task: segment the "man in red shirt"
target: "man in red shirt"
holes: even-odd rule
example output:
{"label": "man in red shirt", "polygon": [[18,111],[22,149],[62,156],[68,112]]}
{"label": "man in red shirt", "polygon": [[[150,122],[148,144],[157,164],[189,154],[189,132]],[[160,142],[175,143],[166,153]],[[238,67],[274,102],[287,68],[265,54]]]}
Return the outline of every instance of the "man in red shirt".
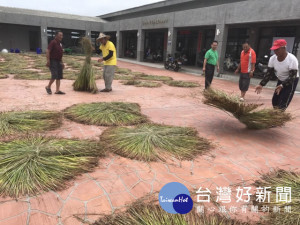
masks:
{"label": "man in red shirt", "polygon": [[242,47],[243,47],[243,51],[241,53],[240,59],[240,63],[236,71],[235,70],[236,75],[239,71],[240,73],[239,86],[241,92],[241,96],[240,101],[244,102],[245,95],[248,90],[250,83],[250,79],[251,77],[252,79],[255,68],[256,59],[256,55],[255,51],[251,48],[248,42],[245,42]]}
{"label": "man in red shirt", "polygon": [[60,80],[63,79],[63,73],[64,65],[62,61],[63,51],[62,45],[61,42],[63,38],[63,33],[60,31],[56,31],[55,35],[55,39],[51,41],[46,52],[47,62],[46,66],[50,68],[51,74],[51,78],[49,82],[48,86],[45,87],[48,94],[52,94],[51,87],[51,86],[56,79],[56,90],[55,94],[65,94],[64,92],[60,91]]}

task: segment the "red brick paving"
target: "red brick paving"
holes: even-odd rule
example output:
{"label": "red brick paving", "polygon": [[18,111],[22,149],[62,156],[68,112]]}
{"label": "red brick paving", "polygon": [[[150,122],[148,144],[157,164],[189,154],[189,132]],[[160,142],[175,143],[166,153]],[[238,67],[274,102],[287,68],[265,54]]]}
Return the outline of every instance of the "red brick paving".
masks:
{"label": "red brick paving", "polygon": [[[99,165],[93,172],[85,174],[70,182],[66,190],[58,192],[49,192],[36,197],[30,197],[17,201],[7,198],[2,198],[0,205],[0,225],[44,224],[75,225],[84,223],[73,217],[74,214],[87,221],[93,222],[101,215],[113,212],[140,197],[159,191],[164,184],[176,181],[185,184],[190,190],[197,189],[201,186],[213,190],[218,186],[241,185],[250,185],[255,179],[259,178],[259,172],[268,172],[273,168],[298,169],[300,164],[299,150],[300,140],[299,136],[300,130],[300,98],[298,93],[287,110],[295,115],[295,119],[282,128],[276,128],[258,131],[249,130],[235,119],[224,112],[207,106],[201,103],[201,97],[200,93],[203,88],[204,78],[182,73],[177,73],[119,61],[119,66],[148,74],[170,76],[176,79],[199,82],[202,87],[189,89],[172,87],[165,85],[159,88],[140,88],[122,85],[118,80],[113,82],[113,92],[96,94],[73,92],[72,87],[73,81],[62,80],[62,90],[66,92],[66,96],[47,95],[44,88],[47,81],[14,80],[11,75],[8,79],[0,80],[0,111],[19,110],[62,110],[74,104],[94,102],[108,102],[112,101],[135,102],[141,105],[142,113],[146,114],[153,122],[163,124],[194,127],[198,131],[199,135],[210,139],[216,147],[205,155],[199,156],[192,161],[186,161],[180,162],[175,159],[171,159],[166,162],[155,162],[147,163],[123,158],[112,154],[105,158],[99,160]],[[94,126],[81,125],[65,119],[62,127],[47,134],[67,138],[97,139],[106,128]],[[271,107],[271,99],[273,91],[265,88],[260,96],[256,95],[252,86],[246,96],[247,102],[259,102],[264,103],[266,107]],[[238,84],[229,81],[214,79],[212,87],[239,94]],[[97,80],[98,88],[104,88],[103,80]],[[245,218],[246,215],[236,214],[237,218]]]}

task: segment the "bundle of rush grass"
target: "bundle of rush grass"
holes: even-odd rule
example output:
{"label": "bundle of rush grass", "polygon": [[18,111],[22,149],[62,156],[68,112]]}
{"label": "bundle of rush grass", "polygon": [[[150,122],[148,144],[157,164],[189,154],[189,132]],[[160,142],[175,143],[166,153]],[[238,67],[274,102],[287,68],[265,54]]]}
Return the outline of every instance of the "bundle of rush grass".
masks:
{"label": "bundle of rush grass", "polygon": [[[259,208],[268,206],[271,209],[275,207],[280,208],[280,213],[273,212],[269,213],[264,224],[281,225],[300,225],[300,173],[280,169],[269,173],[262,174],[261,180],[257,180],[254,184],[257,188],[260,187],[270,187],[269,191],[271,192],[270,197],[270,201],[266,202],[259,202],[254,195],[253,197],[253,204],[258,206]],[[288,201],[277,201],[276,196],[281,194],[278,192],[277,188],[291,188],[291,193],[285,192],[287,197],[286,200]],[[288,207],[291,211],[287,211]]]}
{"label": "bundle of rush grass", "polygon": [[86,57],[85,61],[77,78],[73,85],[75,91],[85,91],[95,93],[99,92],[98,91],[95,81],[95,77],[94,73],[93,66],[91,63],[91,56],[93,51],[93,47],[89,38],[85,37],[83,37],[80,42]]}
{"label": "bundle of rush grass", "polygon": [[215,90],[210,88],[210,89],[204,91],[203,94],[204,98],[203,103],[220,109],[230,113],[241,122],[245,124],[249,129],[266,129],[274,127],[281,127],[287,122],[292,120],[292,115],[281,110],[277,109],[265,109],[259,110],[257,109],[264,104],[247,104],[239,101],[239,96],[229,95],[224,92],[219,90]]}
{"label": "bundle of rush grass", "polygon": [[64,110],[64,115],[69,119],[80,123],[93,125],[104,126],[132,125],[143,123],[147,121],[147,117],[141,114],[141,110],[139,105],[135,103],[113,102],[99,102],[101,103],[80,104],[74,105]]}
{"label": "bundle of rush grass", "polygon": [[0,142],[0,195],[16,198],[28,195],[38,195],[41,191],[58,190],[62,190],[66,185],[66,181],[80,174],[91,171],[93,167],[97,165],[98,161],[98,157],[103,157],[105,154],[99,142],[86,140],[64,139],[59,139],[50,137],[34,136],[29,136],[8,142]]}
{"label": "bundle of rush grass", "polygon": [[220,214],[204,214],[198,213],[194,210],[187,214],[172,214],[167,212],[153,200],[149,202],[144,202],[143,200],[139,200],[134,203],[130,205],[128,209],[124,212],[117,212],[111,215],[107,215],[95,222],[93,225],[157,225],[250,225],[250,223],[237,220],[233,219],[229,219],[225,216]]}
{"label": "bundle of rush grass", "polygon": [[11,112],[0,112],[0,139],[9,136],[21,134],[23,133],[42,132],[46,130],[52,130],[58,128],[62,122],[62,118],[61,113],[57,112],[47,111],[25,111],[23,112],[13,111]]}
{"label": "bundle of rush grass", "polygon": [[108,149],[124,157],[145,161],[151,161],[164,160],[171,157],[177,158],[180,160],[190,160],[200,154],[205,152],[211,148],[211,144],[207,139],[199,137],[197,131],[191,128],[185,127],[180,127],[168,126],[153,124],[142,124],[132,128],[123,127],[119,127],[108,129],[102,134],[101,139],[105,144],[106,149]]}

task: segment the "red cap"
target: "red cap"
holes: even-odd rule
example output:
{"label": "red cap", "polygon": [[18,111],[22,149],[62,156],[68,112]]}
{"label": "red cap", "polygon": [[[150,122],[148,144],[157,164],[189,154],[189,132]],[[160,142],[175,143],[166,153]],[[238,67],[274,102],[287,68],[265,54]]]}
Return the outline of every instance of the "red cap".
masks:
{"label": "red cap", "polygon": [[277,39],[279,40],[275,40],[271,49],[271,50],[275,50],[281,47],[286,47],[287,43],[286,40],[282,39]]}

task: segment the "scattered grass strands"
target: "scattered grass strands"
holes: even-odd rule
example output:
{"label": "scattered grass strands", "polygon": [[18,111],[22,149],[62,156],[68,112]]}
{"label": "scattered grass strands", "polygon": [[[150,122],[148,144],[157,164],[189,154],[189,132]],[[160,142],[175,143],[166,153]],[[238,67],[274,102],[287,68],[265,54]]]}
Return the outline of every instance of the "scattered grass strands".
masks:
{"label": "scattered grass strands", "polygon": [[18,198],[27,195],[38,195],[41,191],[58,190],[62,190],[66,185],[66,180],[70,179],[79,174],[90,171],[96,165],[98,161],[97,157],[104,155],[102,147],[96,142],[82,140],[62,139],[58,139],[32,136],[21,139],[17,139],[10,142],[0,142],[0,195]]}
{"label": "scattered grass strands", "polygon": [[22,112],[0,112],[0,137],[2,137],[19,133],[24,133],[36,131],[52,130],[58,128],[62,123],[61,119],[61,114],[57,112],[45,111],[26,111]]}
{"label": "scattered grass strands", "polygon": [[204,100],[203,98],[203,103],[220,109],[230,113],[235,117],[241,122],[245,124],[249,129],[265,129],[273,127],[283,126],[287,122],[292,120],[292,115],[277,109],[267,109],[257,110],[263,104],[248,104],[240,102],[238,96],[229,95],[222,91],[213,89],[209,89],[203,92]]}
{"label": "scattered grass strands", "polygon": [[130,80],[126,81],[122,81],[121,83],[125,85],[133,85],[137,87],[145,87],[152,88],[161,87],[162,85],[161,83],[148,81],[143,81],[133,80]]}
{"label": "scattered grass strands", "polygon": [[85,60],[83,67],[81,69],[80,73],[77,78],[73,85],[75,91],[85,91],[93,93],[97,93],[98,89],[96,85],[95,80],[94,70],[91,63],[91,57],[93,50],[93,48],[91,42],[89,38],[83,37],[80,42],[86,57]]}
{"label": "scattered grass strands", "polygon": [[123,75],[115,74],[114,76],[114,80],[132,80],[136,78],[132,75]]}
{"label": "scattered grass strands", "polygon": [[229,219],[222,215],[216,214],[204,214],[198,213],[194,210],[187,214],[171,214],[165,211],[154,201],[148,202],[144,202],[139,200],[134,203],[130,205],[128,209],[124,212],[117,212],[111,215],[106,215],[97,221],[92,225],[250,225],[250,223],[238,221],[238,220]]}
{"label": "scattered grass strands", "polygon": [[[257,187],[272,187],[267,191],[271,191],[270,198],[271,196],[270,202],[265,203],[267,202],[259,203],[254,196],[253,201],[254,205],[258,205],[260,207],[267,206],[271,209],[276,206],[280,208],[280,213],[276,213],[274,212],[270,213],[264,224],[281,225],[300,225],[300,173],[296,172],[286,171],[280,169],[266,174],[262,174],[261,180],[255,181],[254,185]],[[277,194],[276,187],[287,187],[291,188],[291,202],[287,202],[281,201],[276,202],[276,192]],[[285,206],[291,206],[291,213],[285,213]]]}
{"label": "scattered grass strands", "polygon": [[130,125],[146,122],[147,120],[146,116],[142,115],[140,111],[140,106],[135,103],[111,102],[108,103],[104,102],[99,103],[81,104],[71,106],[64,111],[64,115],[69,119],[77,122],[86,124],[104,126]]}
{"label": "scattered grass strands", "polygon": [[173,156],[181,160],[188,160],[192,159],[197,155],[207,151],[211,146],[209,141],[203,138],[198,137],[197,131],[191,128],[167,126],[152,124],[141,124],[134,128],[118,127],[109,129],[104,132],[101,138],[106,144],[106,148],[111,150],[120,155],[128,158],[146,161],[151,161],[164,160],[169,157]]}
{"label": "scattered grass strands", "polygon": [[191,88],[195,87],[199,87],[200,85],[198,83],[194,82],[190,82],[175,80],[171,80],[173,81],[165,81],[164,83],[170,86],[179,87]]}

